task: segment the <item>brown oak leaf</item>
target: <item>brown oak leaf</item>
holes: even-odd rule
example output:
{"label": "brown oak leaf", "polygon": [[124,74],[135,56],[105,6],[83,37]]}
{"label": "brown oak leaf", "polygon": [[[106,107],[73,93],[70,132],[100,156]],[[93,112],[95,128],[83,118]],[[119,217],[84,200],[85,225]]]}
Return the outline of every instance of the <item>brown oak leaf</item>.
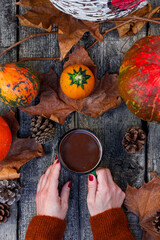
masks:
{"label": "brown oak leaf", "polygon": [[154,216],[156,216],[157,212],[160,212],[160,180],[158,176],[154,174],[155,177],[149,182],[144,184],[139,190],[134,187],[127,186],[126,195],[125,205],[130,213],[131,212],[132,212],[139,216],[139,223],[142,228],[144,232],[143,236],[143,240],[151,240],[151,239],[155,240],[159,240],[160,238],[160,231],[157,231],[156,227],[154,224]]}
{"label": "brown oak leaf", "polygon": [[96,76],[97,72],[97,68],[96,66],[88,55],[87,51],[82,47],[77,44],[72,54],[69,55],[69,60],[64,64],[64,68],[70,65],[75,64],[83,64],[90,68],[95,76],[96,82],[95,87],[92,93],[86,98],[77,100],[67,97],[62,91],[59,84],[59,79],[54,71],[52,70],[48,73],[37,73],[41,83],[39,95],[40,100],[39,104],[35,106],[25,107],[20,107],[21,110],[26,112],[31,115],[41,115],[62,124],[64,123],[66,117],[71,113],[75,111],[88,115],[92,117],[98,117],[103,113],[111,109],[118,107],[122,102],[118,90],[118,80],[117,82],[118,74],[111,74],[107,73],[103,76],[101,80],[98,80]]}
{"label": "brown oak leaf", "polygon": [[[121,38],[128,36],[134,35],[138,33],[145,25],[147,23],[146,21],[138,20],[133,20],[132,22],[125,24],[117,29],[120,37]],[[121,24],[122,23],[131,17],[137,16],[135,17],[141,17],[150,19],[154,16],[153,15],[160,11],[160,6],[159,6],[154,9],[153,10],[150,3],[147,4],[147,5],[140,9],[134,12],[129,15],[123,20],[123,17],[121,20]],[[119,25],[120,23],[116,23],[116,25]]]}
{"label": "brown oak leaf", "polygon": [[25,164],[27,162],[36,157],[42,156],[46,155],[41,144],[35,142],[35,140],[30,138],[31,137],[25,138],[19,138],[17,137],[17,133],[19,129],[19,125],[12,111],[11,110],[8,114],[3,117],[5,119],[9,126],[11,130],[12,136],[12,142],[11,147],[6,157],[3,161],[0,162],[0,180],[7,179],[11,179],[18,178],[20,177],[20,173],[18,172],[21,166]]}
{"label": "brown oak leaf", "polygon": [[24,15],[18,15],[19,20],[21,24],[25,26],[32,27],[42,28],[48,31],[51,31],[54,24],[58,25],[58,37],[61,54],[61,59],[63,59],[71,48],[75,44],[79,41],[84,34],[86,32],[90,32],[94,38],[95,38],[99,41],[103,41],[103,36],[100,34],[99,29],[99,24],[94,22],[78,20],[71,16],[64,13],[60,11],[56,8],[53,5],[49,0],[20,0],[17,4],[21,6],[31,7],[31,9],[27,11]]}

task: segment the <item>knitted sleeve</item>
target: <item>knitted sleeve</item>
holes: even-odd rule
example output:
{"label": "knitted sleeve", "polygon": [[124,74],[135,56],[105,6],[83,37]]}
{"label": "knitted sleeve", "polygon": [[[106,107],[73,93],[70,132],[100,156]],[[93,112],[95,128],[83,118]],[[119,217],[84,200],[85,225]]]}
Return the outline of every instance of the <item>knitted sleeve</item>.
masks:
{"label": "knitted sleeve", "polygon": [[94,240],[134,240],[134,239],[131,233],[130,233],[128,224],[127,219],[124,213],[121,208],[115,208],[106,211],[102,213],[91,217],[90,220],[93,236]]}
{"label": "knitted sleeve", "polygon": [[63,236],[64,232],[66,228],[66,223],[65,221],[55,217],[43,216],[35,216],[31,221],[28,228],[26,235],[25,240],[61,240]]}

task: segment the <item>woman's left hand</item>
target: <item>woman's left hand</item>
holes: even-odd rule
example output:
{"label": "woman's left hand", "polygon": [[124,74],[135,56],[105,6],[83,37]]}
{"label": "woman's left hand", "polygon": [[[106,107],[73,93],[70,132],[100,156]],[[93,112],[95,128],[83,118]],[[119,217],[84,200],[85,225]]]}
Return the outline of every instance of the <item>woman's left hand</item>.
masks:
{"label": "woman's left hand", "polygon": [[64,219],[66,216],[68,208],[68,201],[69,197],[70,189],[72,182],[67,182],[63,187],[60,196],[58,190],[59,178],[61,166],[57,157],[54,162],[41,177],[38,184],[37,189],[36,201],[37,211],[37,215],[44,215],[54,217],[56,217],[60,219]]}

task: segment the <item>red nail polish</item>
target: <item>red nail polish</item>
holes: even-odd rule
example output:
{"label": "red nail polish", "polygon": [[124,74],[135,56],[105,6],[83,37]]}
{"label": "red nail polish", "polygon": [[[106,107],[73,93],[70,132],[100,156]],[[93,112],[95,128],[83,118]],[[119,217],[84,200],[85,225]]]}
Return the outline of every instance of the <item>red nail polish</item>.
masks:
{"label": "red nail polish", "polygon": [[60,163],[59,162],[58,158],[56,161],[56,164]]}
{"label": "red nail polish", "polygon": [[55,163],[58,164],[59,162],[57,154],[55,158]]}
{"label": "red nail polish", "polygon": [[93,175],[89,175],[89,181],[93,181]]}
{"label": "red nail polish", "polygon": [[71,180],[68,185],[69,188],[71,188],[72,184]]}

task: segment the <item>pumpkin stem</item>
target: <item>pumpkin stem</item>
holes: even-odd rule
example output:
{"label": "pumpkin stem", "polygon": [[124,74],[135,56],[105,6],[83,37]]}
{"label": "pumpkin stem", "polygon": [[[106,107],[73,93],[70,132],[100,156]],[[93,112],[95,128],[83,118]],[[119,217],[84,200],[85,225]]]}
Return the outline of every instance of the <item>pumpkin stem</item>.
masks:
{"label": "pumpkin stem", "polygon": [[0,64],[0,71],[3,71],[4,67],[4,65]]}
{"label": "pumpkin stem", "polygon": [[77,81],[79,81],[80,85],[81,84],[83,80],[83,76],[79,74],[78,73],[75,77],[76,82]]}
{"label": "pumpkin stem", "polygon": [[87,84],[87,80],[92,76],[86,74],[86,68],[83,72],[81,66],[78,71],[77,73],[74,68],[73,70],[73,74],[69,73],[68,74],[70,77],[71,82],[70,85],[76,84],[77,88],[80,86],[84,91],[84,84]]}

